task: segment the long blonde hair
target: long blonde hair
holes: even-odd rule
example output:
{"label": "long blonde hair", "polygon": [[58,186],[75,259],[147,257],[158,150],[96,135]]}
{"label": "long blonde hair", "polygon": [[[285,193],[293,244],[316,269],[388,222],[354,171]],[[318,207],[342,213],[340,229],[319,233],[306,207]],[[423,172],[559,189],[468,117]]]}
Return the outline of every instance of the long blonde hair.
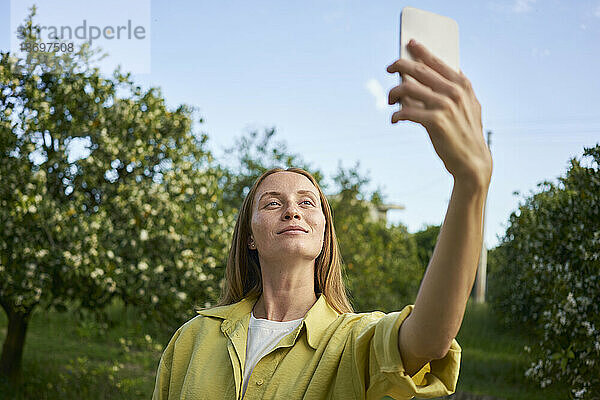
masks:
{"label": "long blonde hair", "polygon": [[291,167],[286,169],[274,168],[263,173],[254,183],[244,200],[237,219],[230,248],[226,270],[226,280],[219,300],[216,306],[233,304],[249,296],[260,296],[262,292],[262,279],[260,265],[257,250],[250,250],[247,245],[251,231],[250,224],[253,208],[254,198],[258,187],[265,178],[273,173],[286,171],[298,173],[307,177],[319,192],[322,208],[326,221],[324,241],[321,252],[315,261],[315,269],[314,284],[316,293],[323,293],[330,306],[340,313],[354,312],[353,308],[348,299],[342,275],[342,259],[334,229],[331,209],[326,197],[314,177],[308,172],[300,168]]}

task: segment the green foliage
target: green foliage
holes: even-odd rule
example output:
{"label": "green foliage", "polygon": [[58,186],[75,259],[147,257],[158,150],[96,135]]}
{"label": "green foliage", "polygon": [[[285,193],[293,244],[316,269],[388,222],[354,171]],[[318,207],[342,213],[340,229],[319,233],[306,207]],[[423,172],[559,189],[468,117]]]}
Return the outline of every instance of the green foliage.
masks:
{"label": "green foliage", "polygon": [[440,225],[428,225],[422,230],[415,233],[414,236],[416,242],[417,248],[417,255],[420,262],[425,268],[428,266],[430,260],[431,260],[440,231],[441,227]]}
{"label": "green foliage", "polygon": [[[74,174],[66,162],[67,134],[70,130],[68,120],[90,118],[97,106],[93,101],[84,101],[81,108],[73,106],[73,114],[64,112],[60,118],[52,105],[54,101],[67,102],[70,95],[56,78],[68,75],[63,71],[74,70],[77,66],[67,56],[54,58],[46,53],[28,53],[26,60],[17,59],[8,53],[0,53],[0,151],[2,155],[0,163],[0,219],[2,226],[0,233],[0,301],[5,309],[26,314],[36,305],[47,298],[54,291],[56,304],[60,304],[66,295],[58,289],[57,281],[72,281],[81,282],[88,273],[84,266],[78,269],[68,269],[64,266],[77,246],[84,247],[93,239],[90,222],[80,218],[81,213],[77,213],[70,196],[60,189],[63,180],[67,180]],[[29,41],[35,40],[30,20],[22,37]],[[52,127],[64,134],[65,140],[54,139],[47,131]],[[46,154],[45,168],[40,168],[38,160],[42,151]],[[77,53],[80,58],[87,58],[88,54],[85,48]],[[71,130],[68,141],[78,136]],[[94,108],[86,112],[85,104],[90,104]],[[91,235],[82,237],[82,231],[88,231]],[[60,126],[59,120],[66,123]],[[63,229],[66,225],[72,229]]]}
{"label": "green foliage", "polygon": [[[385,221],[372,221],[369,217],[369,213],[364,186],[370,180],[366,177],[361,177],[358,164],[346,171],[340,166],[334,179],[339,189],[339,194],[331,199],[330,203],[333,211],[335,228],[346,269],[347,285],[351,295],[352,302],[356,310],[362,312],[377,310],[388,312],[399,310],[403,305],[414,302],[420,281],[425,269],[418,260],[416,243],[413,235],[409,234],[405,226],[399,225],[387,227]],[[370,197],[381,200],[381,194],[377,192]]]}
{"label": "green foliage", "polygon": [[533,354],[522,350],[529,348],[536,341],[526,331],[507,329],[497,318],[490,308],[489,303],[475,303],[471,298],[467,304],[463,321],[459,332],[456,338],[462,349],[460,375],[457,386],[457,392],[464,392],[481,395],[475,398],[489,399],[492,395],[494,399],[527,400],[538,400],[559,399],[563,400],[568,397],[568,385],[553,385],[542,390],[525,377],[523,372],[534,358]]}
{"label": "green foliage", "polygon": [[600,144],[592,148],[585,148],[583,156],[590,160],[590,166],[584,166],[576,159],[572,159],[565,177],[560,177],[558,186],[548,181],[538,185],[544,189],[525,200],[525,204],[519,206],[519,213],[511,213],[509,226],[501,243],[490,258],[490,293],[492,304],[507,324],[516,327],[523,323],[533,327],[540,337],[539,343],[533,350],[539,357],[525,373],[544,387],[558,380],[571,384],[573,397],[592,399],[600,390],[600,157]]}
{"label": "green foliage", "polygon": [[[165,329],[173,330],[192,316],[194,303],[216,301],[234,219],[220,209],[222,173],[205,147],[207,136],[198,137],[191,131],[194,109],[185,105],[169,111],[158,88],[143,90],[117,69],[110,78],[102,77],[90,61],[93,54],[85,44],[76,53],[28,53],[26,59],[18,59],[5,52],[0,55],[0,178],[0,222],[0,302],[6,311],[29,314],[37,304],[64,310],[66,302],[77,299],[83,307],[100,312],[115,296],[138,308],[140,318],[151,318],[164,324]],[[32,23],[34,10],[22,30],[23,41],[39,41],[39,28]],[[86,145],[83,154],[73,152],[78,145]]]}
{"label": "green foliage", "polygon": [[[172,332],[167,332],[156,320],[141,321],[134,306],[125,306],[122,300],[115,298],[107,308],[108,329],[103,329],[102,324],[95,323],[92,314],[85,315],[83,322],[78,315],[82,309],[79,303],[67,303],[67,313],[57,312],[52,309],[44,311],[39,307],[33,311],[28,336],[28,343],[23,362],[26,372],[22,386],[18,387],[9,384],[4,377],[0,375],[0,399],[146,399],[151,397],[157,365],[163,349]],[[0,335],[6,328],[7,318],[0,313]],[[151,335],[144,332],[157,332],[157,336]]]}
{"label": "green foliage", "polygon": [[270,143],[276,133],[275,128],[265,129],[263,137],[258,138],[258,131],[251,131],[248,135],[238,138],[233,146],[225,149],[225,158],[219,168],[222,172],[222,177],[219,184],[223,188],[222,195],[223,207],[236,213],[256,179],[269,169],[278,167],[285,169],[291,167],[301,168],[311,173],[325,192],[326,186],[323,182],[323,173],[304,162],[300,156],[289,152],[284,142]]}

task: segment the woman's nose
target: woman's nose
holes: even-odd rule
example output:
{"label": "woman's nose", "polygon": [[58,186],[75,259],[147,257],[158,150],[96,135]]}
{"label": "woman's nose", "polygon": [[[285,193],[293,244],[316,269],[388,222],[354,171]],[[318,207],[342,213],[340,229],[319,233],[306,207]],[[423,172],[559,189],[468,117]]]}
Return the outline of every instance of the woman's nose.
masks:
{"label": "woman's nose", "polygon": [[300,215],[295,205],[292,205],[288,206],[285,212],[284,217],[286,219],[294,218],[298,218],[301,216]]}

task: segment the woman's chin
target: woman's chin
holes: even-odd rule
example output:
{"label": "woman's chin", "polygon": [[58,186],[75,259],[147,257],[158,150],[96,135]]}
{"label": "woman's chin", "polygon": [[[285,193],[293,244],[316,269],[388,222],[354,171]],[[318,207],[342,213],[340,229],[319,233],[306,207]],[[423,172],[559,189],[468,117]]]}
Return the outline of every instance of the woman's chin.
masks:
{"label": "woman's chin", "polygon": [[270,250],[269,252],[272,256],[272,258],[282,258],[287,260],[291,257],[295,257],[305,259],[315,259],[318,255],[320,251],[320,248],[311,249],[303,243],[294,243],[290,241]]}

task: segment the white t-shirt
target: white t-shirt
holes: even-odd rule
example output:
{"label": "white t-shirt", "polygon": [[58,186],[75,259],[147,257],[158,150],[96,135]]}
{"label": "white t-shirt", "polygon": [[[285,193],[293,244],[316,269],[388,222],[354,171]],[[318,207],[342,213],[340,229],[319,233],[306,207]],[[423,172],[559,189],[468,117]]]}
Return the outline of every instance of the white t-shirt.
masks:
{"label": "white t-shirt", "polygon": [[278,344],[280,340],[294,330],[301,323],[303,318],[283,322],[264,319],[256,319],[252,311],[251,314],[247,337],[246,356],[244,374],[243,397],[245,393],[250,376],[254,368],[261,358],[268,354]]}

